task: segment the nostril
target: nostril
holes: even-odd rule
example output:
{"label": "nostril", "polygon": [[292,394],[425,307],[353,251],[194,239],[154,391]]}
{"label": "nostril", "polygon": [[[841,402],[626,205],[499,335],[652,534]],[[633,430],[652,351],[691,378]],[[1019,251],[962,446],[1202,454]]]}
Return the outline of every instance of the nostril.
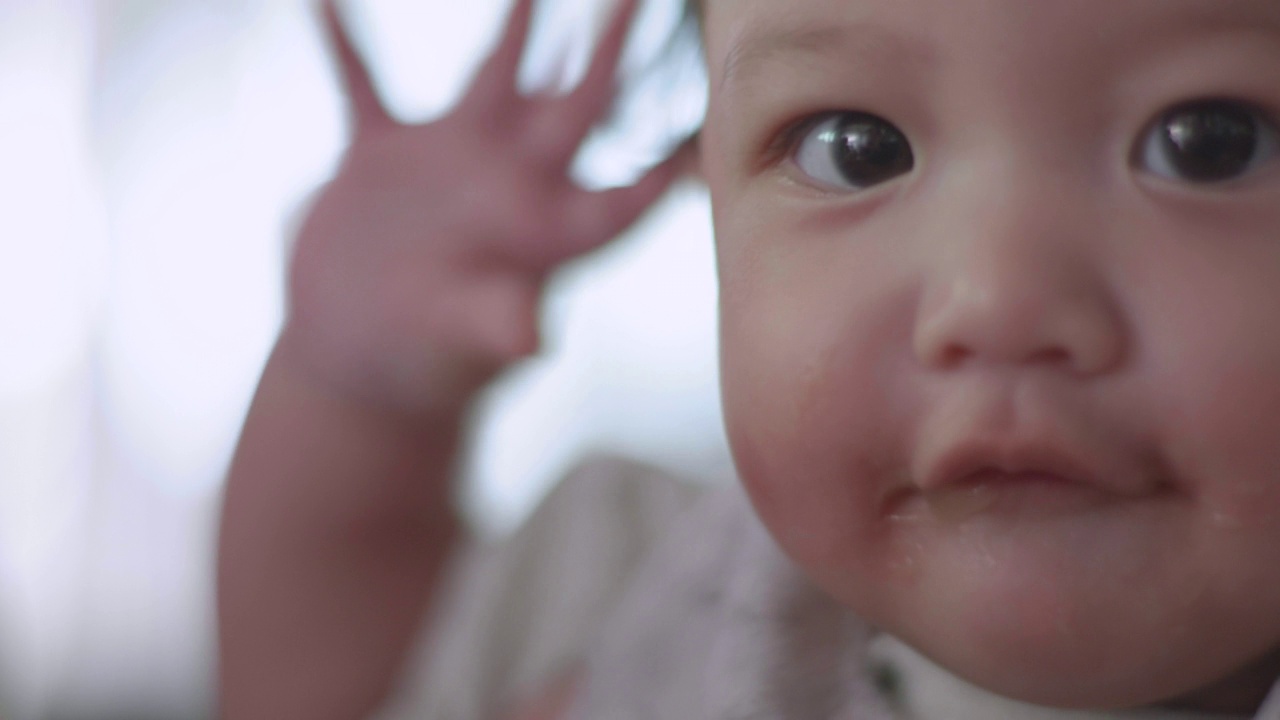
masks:
{"label": "nostril", "polygon": [[[1003,360],[1016,364],[1056,366],[1055,365],[1072,365],[1072,355],[1067,349],[1059,346],[1039,348],[1020,357],[1009,355]],[[937,367],[945,369],[953,369],[973,360],[977,353],[970,347],[963,343],[953,343],[942,345],[932,357]]]}
{"label": "nostril", "polygon": [[1051,347],[1042,349],[1031,354],[1028,358],[1028,362],[1032,364],[1061,365],[1070,363],[1071,359],[1071,355],[1065,348],[1059,347]]}
{"label": "nostril", "polygon": [[941,347],[935,358],[939,367],[944,368],[953,368],[962,364],[973,355],[972,351],[963,345],[958,343],[950,343]]}

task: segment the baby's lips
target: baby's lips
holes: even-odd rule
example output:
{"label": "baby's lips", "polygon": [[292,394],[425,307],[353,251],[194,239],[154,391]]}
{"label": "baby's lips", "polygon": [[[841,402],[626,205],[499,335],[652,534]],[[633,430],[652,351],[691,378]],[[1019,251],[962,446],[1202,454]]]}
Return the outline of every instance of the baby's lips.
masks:
{"label": "baby's lips", "polygon": [[1108,457],[1096,451],[1091,453],[1074,448],[1069,450],[1050,439],[1026,436],[1006,435],[1002,437],[964,439],[943,447],[922,464],[922,471],[915,475],[916,487],[923,493],[938,492],[994,482],[1043,482],[1082,486],[1120,497],[1136,497],[1152,492],[1155,486],[1147,479],[1153,475],[1134,462],[1126,462],[1122,457]]}

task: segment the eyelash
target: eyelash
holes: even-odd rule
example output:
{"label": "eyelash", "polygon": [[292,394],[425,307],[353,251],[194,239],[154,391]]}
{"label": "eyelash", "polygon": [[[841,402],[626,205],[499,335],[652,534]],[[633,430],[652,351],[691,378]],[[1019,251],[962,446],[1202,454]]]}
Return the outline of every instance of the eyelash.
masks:
{"label": "eyelash", "polygon": [[[1255,103],[1243,100],[1210,96],[1171,104],[1145,125],[1133,140],[1131,164],[1137,171],[1191,187],[1213,186],[1252,175],[1258,168],[1280,159],[1280,125],[1274,115]],[[908,164],[914,162],[911,140],[891,121],[875,114],[850,110],[825,110],[806,114],[787,124],[768,141],[762,155],[762,165],[772,167],[788,163],[809,181],[834,191],[857,192],[894,178],[896,174],[859,185],[843,172],[837,181],[820,178],[801,167],[800,156],[806,142],[812,140],[811,133],[826,124],[844,120],[845,124],[832,130],[847,130],[853,123],[870,121],[891,129],[904,140]],[[1230,153],[1242,148],[1222,146],[1223,137],[1177,141],[1173,137],[1175,123],[1190,124],[1194,131],[1220,136],[1247,125],[1249,130],[1247,158],[1231,158]],[[1213,157],[1206,164],[1196,165],[1205,158],[1190,157],[1197,152],[1226,154],[1226,165],[1216,164]],[[1229,142],[1241,142],[1238,135]],[[903,174],[910,170],[909,166],[898,173]]]}
{"label": "eyelash", "polygon": [[773,166],[789,160],[794,154],[806,134],[823,121],[846,111],[838,110],[823,110],[801,114],[798,119],[793,119],[781,124],[781,129],[768,134],[764,149],[761,154],[761,166]]}

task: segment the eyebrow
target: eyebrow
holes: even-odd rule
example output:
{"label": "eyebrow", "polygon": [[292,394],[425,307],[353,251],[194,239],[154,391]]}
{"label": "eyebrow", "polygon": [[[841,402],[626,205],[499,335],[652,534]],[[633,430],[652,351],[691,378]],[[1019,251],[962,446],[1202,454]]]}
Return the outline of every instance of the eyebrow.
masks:
{"label": "eyebrow", "polygon": [[1147,19],[1140,29],[1124,26],[1109,28],[1100,28],[1100,37],[1129,50],[1143,52],[1150,51],[1153,46],[1173,44],[1198,37],[1206,37],[1219,33],[1255,32],[1275,35],[1280,34],[1280,3],[1265,6],[1262,14],[1255,13],[1253,6],[1243,7],[1228,0],[1219,0],[1219,4],[1209,7],[1199,7],[1163,18],[1154,27]]}
{"label": "eyebrow", "polygon": [[936,50],[922,38],[904,35],[878,24],[865,21],[856,21],[835,25],[815,25],[772,28],[755,33],[748,33],[733,45],[726,57],[721,85],[748,82],[766,66],[779,60],[810,59],[837,56],[856,59],[861,63],[873,67],[900,66],[914,66],[919,69],[928,69],[939,64]]}

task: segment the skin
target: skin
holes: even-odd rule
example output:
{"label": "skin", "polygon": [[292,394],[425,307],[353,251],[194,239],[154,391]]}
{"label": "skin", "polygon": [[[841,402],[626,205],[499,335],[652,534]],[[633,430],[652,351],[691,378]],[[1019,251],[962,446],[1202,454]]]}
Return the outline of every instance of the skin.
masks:
{"label": "skin", "polygon": [[[219,717],[229,720],[344,720],[371,715],[389,693],[440,583],[446,561],[465,536],[453,504],[455,461],[471,401],[491,378],[538,348],[537,310],[545,278],[560,264],[605,244],[635,221],[691,165],[686,146],[628,186],[593,192],[576,186],[567,171],[579,146],[613,101],[613,80],[635,2],[621,2],[582,82],[568,94],[522,96],[515,84],[534,3],[518,0],[502,37],[457,107],[433,123],[410,125],[388,115],[332,4],[324,5],[323,20],[351,108],[353,135],[337,173],[319,191],[296,240],[289,285],[289,316],[261,380],[229,472],[218,545]],[[503,717],[550,718],[560,714],[571,680]],[[507,707],[513,698],[492,698]]]}
{"label": "skin", "polygon": [[[1241,712],[1254,711],[1280,670],[1280,243],[1280,160],[1263,152],[1249,170],[1223,183],[1199,183],[1165,175],[1144,151],[1151,129],[1170,108],[1190,100],[1225,97],[1250,103],[1270,133],[1280,115],[1280,7],[1270,0],[1082,0],[1033,4],[1020,0],[710,0],[703,9],[711,94],[703,141],[703,171],[712,193],[721,288],[723,385],[727,426],[738,469],[759,514],[786,552],[830,594],[954,672],[997,693],[1036,703],[1087,709],[1162,704]],[[915,156],[910,171],[866,188],[843,187],[818,179],[797,153],[807,117],[846,109],[872,113],[900,128]]]}

